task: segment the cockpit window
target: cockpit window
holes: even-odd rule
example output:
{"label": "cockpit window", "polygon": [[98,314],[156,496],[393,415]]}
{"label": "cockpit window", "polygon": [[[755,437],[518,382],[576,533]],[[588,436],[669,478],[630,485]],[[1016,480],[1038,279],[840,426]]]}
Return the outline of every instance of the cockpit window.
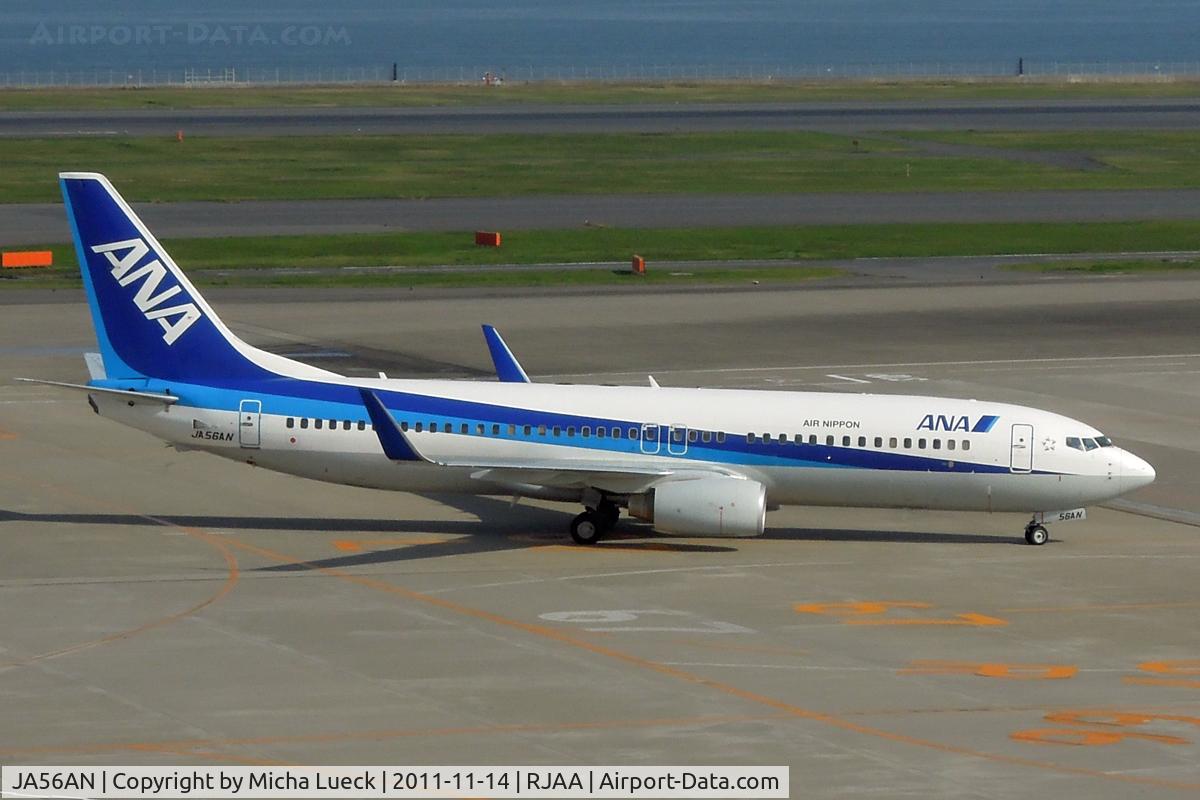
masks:
{"label": "cockpit window", "polygon": [[1109,447],[1114,446],[1112,441],[1109,437],[1105,436],[1099,436],[1094,439],[1100,447]]}
{"label": "cockpit window", "polygon": [[1083,451],[1084,447],[1079,437],[1066,437],[1066,443],[1067,447]]}
{"label": "cockpit window", "polygon": [[1099,447],[1095,439],[1091,438],[1083,438],[1082,442],[1083,442],[1085,448],[1089,451],[1096,449]]}

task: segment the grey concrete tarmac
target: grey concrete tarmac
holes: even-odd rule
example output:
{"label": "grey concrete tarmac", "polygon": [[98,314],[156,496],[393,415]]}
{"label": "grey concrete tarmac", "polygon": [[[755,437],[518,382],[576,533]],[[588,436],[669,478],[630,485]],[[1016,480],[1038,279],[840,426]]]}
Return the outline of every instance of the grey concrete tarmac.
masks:
{"label": "grey concrete tarmac", "polygon": [[749,104],[511,105],[464,107],[186,109],[181,110],[19,111],[0,112],[0,136],[173,135],[179,130],[198,135],[320,135],[344,133],[449,133],[652,132],[760,130],[816,130],[850,132],[867,130],[986,129],[1012,130],[1137,129],[1194,129],[1200,122],[1200,102],[1195,98],[1165,98],[1144,100],[929,101]]}
{"label": "grey concrete tarmac", "polygon": [[[979,192],[817,193],[722,195],[592,195],[406,200],[364,199],[289,201],[134,203],[136,212],[160,237],[203,237],[322,234],[363,232],[509,230],[579,228],[598,225],[620,227],[727,227],[757,225],[1016,222],[1099,222],[1197,219],[1200,215],[1200,190],[1154,190]],[[0,241],[7,246],[70,241],[70,230],[61,204],[0,204]]]}
{"label": "grey concrete tarmac", "polygon": [[8,381],[19,374],[78,381],[91,336],[83,304],[53,300],[0,305],[0,762],[9,763],[788,764],[795,797],[1185,797],[1200,789],[1200,580],[1200,349],[1194,320],[1200,281],[1176,277],[903,288],[836,289],[769,287],[761,291],[499,297],[477,294],[288,295],[283,303],[262,292],[215,292],[211,302],[235,330],[259,345],[351,373],[481,376],[489,369],[477,322],[496,323],[536,379],[660,383],[989,397],[1054,409],[1093,423],[1158,466],[1160,480],[1119,506],[1092,509],[1088,521],[1053,527],[1050,545],[1025,546],[1017,516],[792,508],[770,514],[766,537],[744,541],[658,537],[633,524],[598,548],[566,547],[567,507],[486,499],[422,498],[306,482],[197,454],[180,454],[91,414],[80,396]]}

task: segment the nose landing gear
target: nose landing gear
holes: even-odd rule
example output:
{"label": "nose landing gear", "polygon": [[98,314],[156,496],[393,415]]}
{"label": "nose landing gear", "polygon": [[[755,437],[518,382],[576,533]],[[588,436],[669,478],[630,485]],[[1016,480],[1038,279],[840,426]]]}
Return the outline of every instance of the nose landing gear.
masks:
{"label": "nose landing gear", "polygon": [[1031,521],[1025,528],[1025,539],[1028,544],[1038,546],[1043,545],[1048,542],[1049,538],[1048,529],[1035,521]]}

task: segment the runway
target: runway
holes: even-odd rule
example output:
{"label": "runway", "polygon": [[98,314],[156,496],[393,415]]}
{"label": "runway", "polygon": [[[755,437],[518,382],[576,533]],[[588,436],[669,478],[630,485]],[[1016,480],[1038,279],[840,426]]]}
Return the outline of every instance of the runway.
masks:
{"label": "runway", "polygon": [[[1161,190],[978,192],[828,193],[721,195],[592,195],[404,200],[351,200],[133,203],[136,212],[161,237],[207,237],[355,233],[360,232],[560,229],[590,226],[637,227],[734,227],[738,226],[950,222],[1091,222],[1157,220],[1188,220],[1200,218],[1200,189]],[[70,231],[61,204],[11,204],[0,206],[0,241],[8,245],[38,244],[70,241]]]}
{"label": "runway", "polygon": [[750,130],[812,130],[842,133],[888,130],[1191,130],[1200,125],[1200,100],[1182,99],[1125,100],[935,101],[751,104],[501,105],[478,107],[298,108],[62,111],[0,111],[0,136],[173,135],[180,129],[191,135],[272,136],[276,135],[494,133],[700,132]]}
{"label": "runway", "polygon": [[768,535],[759,540],[669,539],[632,524],[599,548],[565,546],[570,508],[504,499],[427,499],[306,482],[197,454],[180,454],[92,415],[82,397],[10,382],[18,374],[79,381],[91,336],[84,305],[67,293],[4,306],[0,327],[0,692],[4,706],[0,756],[6,763],[244,763],[789,764],[794,796],[1183,797],[1200,790],[1200,580],[1200,347],[1194,323],[1200,280],[1172,277],[917,288],[767,288],[761,291],[498,297],[477,293],[223,291],[209,298],[232,328],[258,345],[352,374],[486,376],[490,365],[476,323],[496,323],[535,379],[702,385],[987,397],[1048,408],[1086,420],[1156,465],[1160,480],[1119,506],[1090,510],[1088,521],[1056,526],[1045,548],[1024,545],[1020,516],[789,508],[768,515]]}

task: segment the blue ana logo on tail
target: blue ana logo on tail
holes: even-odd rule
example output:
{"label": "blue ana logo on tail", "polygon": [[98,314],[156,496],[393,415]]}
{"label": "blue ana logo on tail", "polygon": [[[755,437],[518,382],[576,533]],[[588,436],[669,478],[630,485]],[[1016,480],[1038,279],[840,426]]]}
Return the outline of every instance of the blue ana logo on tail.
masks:
{"label": "blue ana logo on tail", "polygon": [[919,430],[942,431],[951,432],[955,431],[979,433],[988,433],[998,420],[999,416],[989,415],[980,416],[972,426],[969,416],[926,414],[915,429]]}
{"label": "blue ana logo on tail", "polygon": [[155,320],[163,329],[163,341],[169,346],[175,343],[202,315],[194,302],[165,306],[166,302],[182,292],[182,287],[176,282],[156,294],[160,286],[168,276],[167,269],[157,257],[143,263],[143,258],[150,253],[150,248],[141,238],[134,238],[90,247],[94,253],[103,254],[110,264],[112,277],[123,287],[129,286],[140,279],[141,283],[133,297],[133,302],[147,320]]}

